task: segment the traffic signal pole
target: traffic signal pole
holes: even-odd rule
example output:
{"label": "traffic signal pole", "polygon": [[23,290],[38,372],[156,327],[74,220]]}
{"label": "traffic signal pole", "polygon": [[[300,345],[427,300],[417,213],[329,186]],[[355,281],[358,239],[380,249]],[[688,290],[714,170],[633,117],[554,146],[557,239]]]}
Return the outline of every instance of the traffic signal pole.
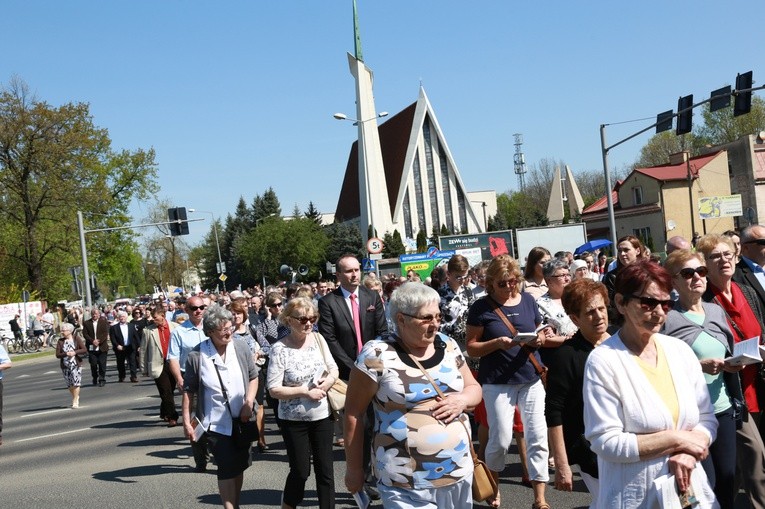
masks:
{"label": "traffic signal pole", "polygon": [[90,285],[90,276],[89,272],[87,251],[85,238],[85,234],[97,232],[141,228],[166,225],[172,225],[180,223],[185,223],[204,220],[205,218],[170,221],[113,227],[92,229],[88,230],[84,228],[82,212],[77,210],[78,224],[83,272],[85,288],[86,307],[90,308],[92,305],[92,295]]}

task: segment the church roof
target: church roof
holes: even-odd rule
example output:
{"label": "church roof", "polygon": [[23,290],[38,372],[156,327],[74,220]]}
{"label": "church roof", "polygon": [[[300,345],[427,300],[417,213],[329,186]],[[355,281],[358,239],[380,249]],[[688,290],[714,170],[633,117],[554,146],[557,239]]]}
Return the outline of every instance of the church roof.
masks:
{"label": "church roof", "polygon": [[[388,201],[391,214],[393,214],[403,174],[405,162],[417,101],[379,125],[378,130],[386,180]],[[358,139],[352,145],[346,167],[345,174],[335,214],[336,220],[341,221],[359,217],[360,213],[358,167]]]}

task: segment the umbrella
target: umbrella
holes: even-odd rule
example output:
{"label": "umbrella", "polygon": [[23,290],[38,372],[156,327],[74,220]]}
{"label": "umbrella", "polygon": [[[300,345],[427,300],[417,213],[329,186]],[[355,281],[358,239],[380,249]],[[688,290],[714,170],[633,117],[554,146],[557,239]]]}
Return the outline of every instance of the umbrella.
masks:
{"label": "umbrella", "polygon": [[612,244],[611,240],[603,239],[594,239],[580,246],[575,250],[574,254],[579,254],[586,251],[592,251],[596,249],[599,249]]}

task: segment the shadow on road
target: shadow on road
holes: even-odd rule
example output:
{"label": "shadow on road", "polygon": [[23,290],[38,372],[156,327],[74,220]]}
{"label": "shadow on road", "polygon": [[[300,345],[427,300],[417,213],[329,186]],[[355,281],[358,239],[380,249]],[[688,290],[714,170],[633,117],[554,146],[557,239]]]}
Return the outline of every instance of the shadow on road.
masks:
{"label": "shadow on road", "polygon": [[151,476],[170,474],[186,473],[198,475],[192,469],[187,466],[163,465],[154,465],[148,466],[145,465],[105,472],[98,472],[93,474],[93,478],[97,480],[104,481],[122,483],[134,483],[138,482],[136,478]]}

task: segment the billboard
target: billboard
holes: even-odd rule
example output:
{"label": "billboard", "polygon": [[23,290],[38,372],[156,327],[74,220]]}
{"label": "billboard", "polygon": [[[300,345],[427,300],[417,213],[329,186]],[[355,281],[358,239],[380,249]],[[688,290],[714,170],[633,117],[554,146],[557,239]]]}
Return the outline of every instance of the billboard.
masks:
{"label": "billboard", "polygon": [[[439,237],[439,247],[442,249],[455,251],[465,256],[470,260],[471,266],[482,260],[490,260],[501,254],[513,255],[513,247],[512,232],[509,230],[500,231],[485,233],[444,236]],[[473,249],[480,249],[480,259],[476,260],[472,259],[467,253],[474,253]]]}
{"label": "billboard", "polygon": [[421,253],[402,255],[399,256],[401,275],[405,276],[411,270],[419,274],[420,278],[424,281],[431,273],[433,269],[441,265],[446,265],[451,257],[457,252],[453,251],[441,251],[432,246],[427,253]]}
{"label": "billboard", "polygon": [[743,210],[742,206],[741,195],[730,195],[726,196],[719,196],[703,197],[699,198],[699,203],[698,207],[700,219],[714,219],[724,217],[734,217],[743,215]]}

